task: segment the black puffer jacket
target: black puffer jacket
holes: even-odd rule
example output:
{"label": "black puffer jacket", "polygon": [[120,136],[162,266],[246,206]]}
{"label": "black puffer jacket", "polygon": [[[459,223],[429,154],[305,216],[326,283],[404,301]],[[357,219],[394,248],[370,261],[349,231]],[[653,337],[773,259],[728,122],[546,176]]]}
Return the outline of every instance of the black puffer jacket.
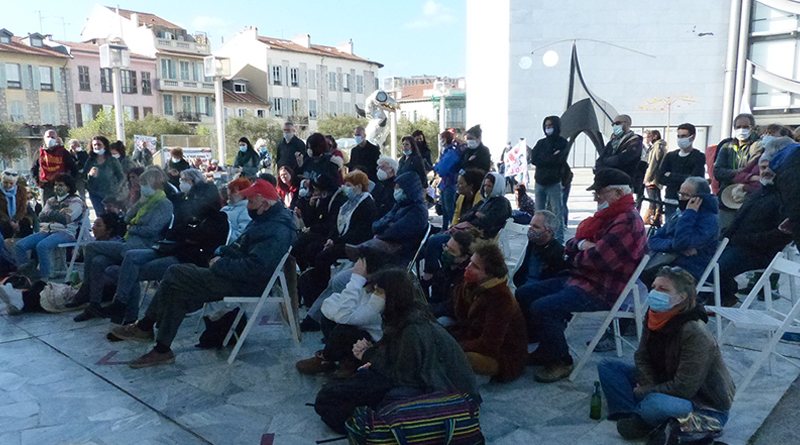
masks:
{"label": "black puffer jacket", "polygon": [[792,240],[792,236],[779,230],[778,227],[785,218],[781,210],[781,198],[776,185],[768,185],[748,195],[743,205],[736,213],[732,223],[724,235],[730,239],[730,244],[741,248],[757,256],[765,258],[771,258],[785,247]]}
{"label": "black puffer jacket", "polygon": [[563,175],[562,173],[567,163],[567,159],[569,152],[569,145],[567,140],[560,136],[560,118],[556,116],[547,116],[542,124],[544,130],[544,122],[550,121],[553,126],[553,133],[539,140],[532,150],[531,155],[530,164],[536,166],[534,178],[536,183],[545,186],[560,183]]}

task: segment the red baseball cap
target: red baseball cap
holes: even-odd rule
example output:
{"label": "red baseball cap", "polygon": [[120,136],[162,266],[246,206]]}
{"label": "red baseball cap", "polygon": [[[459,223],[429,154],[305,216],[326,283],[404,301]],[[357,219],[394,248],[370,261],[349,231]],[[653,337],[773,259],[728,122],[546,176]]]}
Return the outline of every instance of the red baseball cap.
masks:
{"label": "red baseball cap", "polygon": [[247,198],[256,195],[260,195],[269,200],[276,201],[280,201],[276,188],[270,183],[262,179],[257,179],[251,186],[239,192],[242,197]]}

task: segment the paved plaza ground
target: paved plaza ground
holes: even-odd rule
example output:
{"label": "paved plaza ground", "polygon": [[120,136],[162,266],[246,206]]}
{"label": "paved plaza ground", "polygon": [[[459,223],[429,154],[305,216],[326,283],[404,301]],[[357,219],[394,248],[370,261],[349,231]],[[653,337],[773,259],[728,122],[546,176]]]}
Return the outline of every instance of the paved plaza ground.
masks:
{"label": "paved plaza ground", "polygon": [[[104,338],[112,326],[107,321],[95,320],[79,324],[72,322],[73,314],[33,314],[11,317],[0,311],[0,445],[55,445],[78,444],[132,445],[181,444],[313,444],[315,440],[334,437],[308,405],[327,377],[302,376],[293,368],[296,361],[309,357],[322,346],[320,333],[305,334],[301,343],[291,339],[277,308],[271,306],[249,337],[233,366],[225,362],[230,349],[215,351],[197,349],[196,314],[184,321],[173,348],[177,355],[176,364],[140,370],[129,369],[126,362],[148,351],[151,346],[126,342],[110,343]],[[616,356],[612,353],[596,353],[574,383],[566,380],[550,385],[535,382],[530,367],[519,380],[508,384],[481,384],[483,400],[481,422],[489,444],[622,444],[613,422],[589,419],[590,394],[597,375],[595,366],[601,358]],[[747,389],[736,398],[722,441],[729,444],[747,444],[798,375],[798,369],[783,361],[776,361],[770,374],[764,368]],[[721,349],[734,378],[739,381],[766,337],[744,333],[733,334]],[[596,207],[586,189],[592,176],[589,170],[577,170],[570,203],[570,231]],[[573,331],[569,343],[581,352],[600,321],[584,319]],[[780,344],[780,351],[800,358],[800,346]],[[784,409],[783,423],[796,418],[797,404]],[[511,249],[520,250],[523,241],[521,235],[511,241]],[[624,349],[623,359],[632,359],[633,349]],[[788,294],[788,286],[782,282],[781,291]]]}

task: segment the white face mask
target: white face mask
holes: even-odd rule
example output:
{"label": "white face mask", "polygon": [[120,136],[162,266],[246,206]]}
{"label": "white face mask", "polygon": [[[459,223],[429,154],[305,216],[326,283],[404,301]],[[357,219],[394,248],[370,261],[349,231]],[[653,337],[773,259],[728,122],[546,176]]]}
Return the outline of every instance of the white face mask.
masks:
{"label": "white face mask", "polygon": [[181,158],[172,157],[172,162],[177,163],[181,161]]}
{"label": "white face mask", "polygon": [[745,128],[741,128],[739,129],[735,129],[734,134],[736,138],[740,141],[744,141],[748,139],[750,135],[750,129]]}
{"label": "white face mask", "polygon": [[381,181],[385,181],[389,177],[387,172],[383,170],[379,169],[377,172],[377,178]]}
{"label": "white face mask", "polygon": [[597,210],[598,212],[603,210],[609,207],[610,205],[607,201],[606,202],[598,203],[597,206]]}
{"label": "white face mask", "polygon": [[477,140],[471,139],[469,140],[467,140],[467,144],[468,148],[472,149],[476,149],[479,145],[479,143]]}
{"label": "white face mask", "polygon": [[105,149],[95,149],[95,153],[98,155],[104,155],[105,151]]}
{"label": "white face mask", "polygon": [[112,157],[116,159],[118,159],[122,156],[119,154],[113,154]]}
{"label": "white face mask", "polygon": [[403,150],[403,154],[406,156],[410,156],[412,154],[412,150]]}
{"label": "white face mask", "polygon": [[355,141],[356,145],[360,145],[363,141],[363,137],[361,136],[354,136]]}
{"label": "white face mask", "polygon": [[307,154],[309,157],[313,157],[314,156],[313,151],[312,149],[307,149]]}
{"label": "white face mask", "polygon": [[300,197],[303,198],[307,197],[308,195],[309,190],[305,188],[303,188],[298,191]]}
{"label": "white face mask", "polygon": [[179,186],[180,191],[184,193],[188,193],[192,186],[190,183],[183,181],[180,182],[180,188]]}
{"label": "white face mask", "polygon": [[45,141],[47,147],[50,148],[51,148],[57,145],[58,143],[57,139],[51,138],[46,138]]}
{"label": "white face mask", "polygon": [[554,131],[554,129],[552,128],[549,128],[545,129],[545,134],[548,136],[552,135]]}
{"label": "white face mask", "polygon": [[291,132],[285,132],[283,133],[284,139],[287,143],[288,142],[292,139],[293,135]]}
{"label": "white face mask", "polygon": [[690,148],[692,146],[692,142],[690,137],[686,137],[688,138],[678,138],[677,141],[678,147],[683,150]]}

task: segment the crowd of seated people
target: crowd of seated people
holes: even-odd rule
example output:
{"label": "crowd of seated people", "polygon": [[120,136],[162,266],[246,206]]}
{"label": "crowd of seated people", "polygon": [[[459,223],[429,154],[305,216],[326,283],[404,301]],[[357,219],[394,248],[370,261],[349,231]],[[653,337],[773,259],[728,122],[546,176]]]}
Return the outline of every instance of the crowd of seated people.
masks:
{"label": "crowd of seated people", "polygon": [[[670,169],[671,185],[682,174],[675,211],[649,239],[634,196],[636,181],[630,174],[604,164],[596,171],[591,188],[598,210],[579,224],[574,237],[561,244],[565,214],[535,209],[524,184],[517,187],[517,211],[505,196],[506,178],[493,171],[479,125],[468,130],[464,144],[450,131],[440,134],[442,152],[435,164],[423,134],[404,137],[402,158],[385,157],[358,126],[347,166],[333,139],[314,132],[303,142],[288,121],[276,154],[275,175],[263,172],[263,154],[255,151],[247,138],[240,139],[235,178],[221,188],[174,150],[166,167],[125,165],[126,191],[113,196],[95,181],[113,177],[122,147],[96,137],[89,192],[93,206],[104,207],[92,225],[96,240],[85,246],[83,281],[70,306],[85,308],[74,321],[108,317],[115,324],[107,339],[155,344],[152,350],[129,363],[133,369],[174,363],[173,343],[185,316],[227,296],[260,296],[281,259],[290,248],[300,274],[296,289],[308,311],[300,326],[303,331],[321,330],[325,346],[295,365],[300,374],[332,374],[333,378],[317,393],[314,409],[331,429],[341,433],[357,406],[379,407],[393,401],[439,391],[460,392],[480,403],[478,375],[498,384],[517,380],[531,366],[534,380],[548,384],[568,377],[574,368],[564,331],[575,312],[609,311],[646,253],[653,258],[640,278],[649,288],[648,309],[634,365],[605,360],[597,368],[612,418],[623,438],[638,439],[666,419],[694,412],[727,422],[734,388],[719,349],[705,325],[708,320],[696,282],[708,265],[723,235],[731,239],[719,262],[723,303],[736,304],[736,275],[763,267],[796,236],[786,196],[799,147],[785,137],[757,138],[752,132],[723,146],[719,172],[722,181],[743,181],[745,197],[740,203],[726,202],[722,209],[733,212],[732,223],[721,231],[720,202],[705,178]],[[50,276],[53,245],[73,240],[87,210],[69,173],[51,178],[53,193],[38,216],[41,228],[14,243],[17,263],[37,265],[40,276]],[[5,211],[0,205],[0,230],[17,237],[30,210],[23,182],[4,172]],[[528,225],[525,248],[511,273],[497,239],[510,218]],[[430,236],[429,210],[425,198],[431,170],[445,181],[438,184],[447,221]],[[693,127],[681,126],[681,154],[668,157],[678,165],[692,153]],[[141,281],[161,281],[146,308],[141,308]],[[620,116],[621,138],[636,146],[639,139],[629,131],[630,118]],[[610,144],[605,162],[627,150],[625,143]],[[748,150],[748,160],[729,173],[728,162]],[[410,271],[419,250],[424,264],[418,280]],[[114,286],[110,305],[104,298],[110,280]],[[742,126],[752,127],[749,118],[738,118]],[[552,118],[546,118],[545,131],[553,127]]]}

